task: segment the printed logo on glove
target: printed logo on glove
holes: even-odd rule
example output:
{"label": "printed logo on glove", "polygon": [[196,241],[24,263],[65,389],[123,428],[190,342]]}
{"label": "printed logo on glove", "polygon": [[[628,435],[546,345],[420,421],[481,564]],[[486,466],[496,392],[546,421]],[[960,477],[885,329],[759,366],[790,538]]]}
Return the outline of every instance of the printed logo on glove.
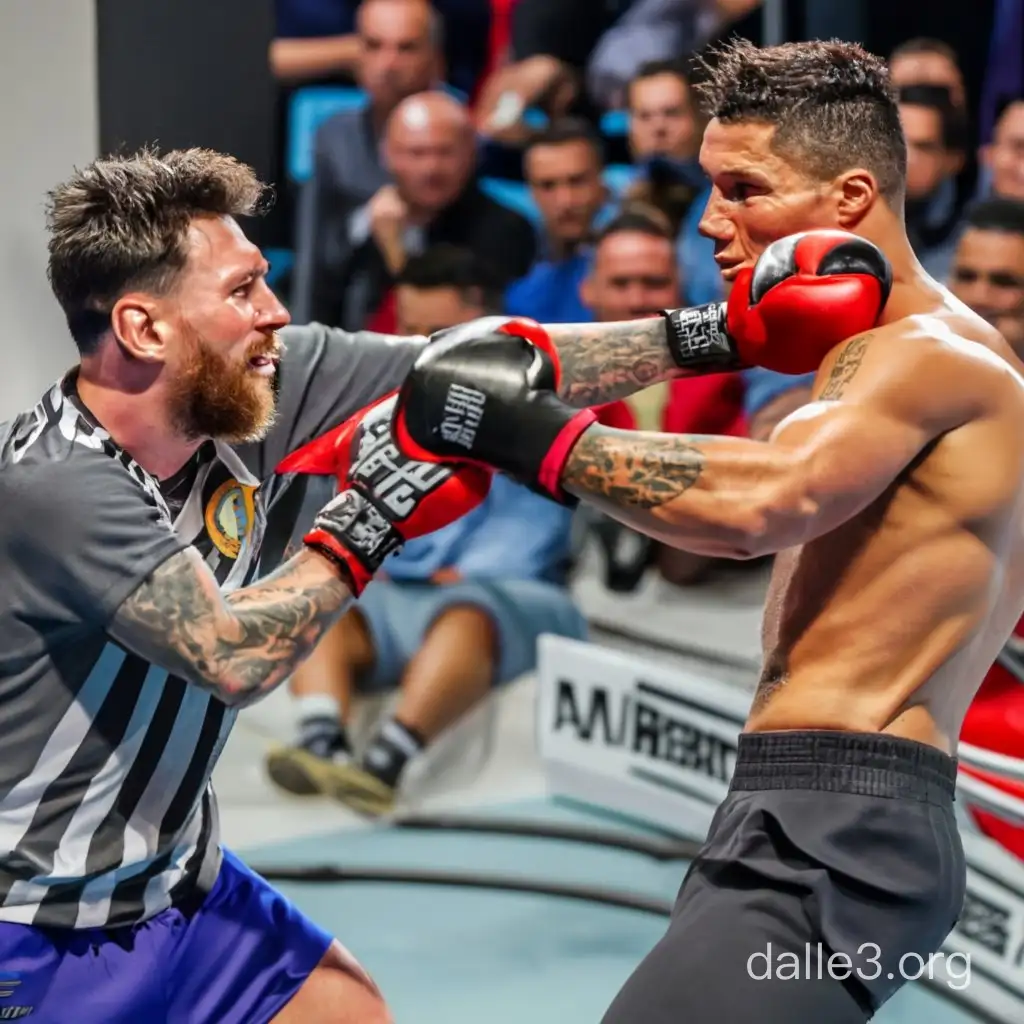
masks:
{"label": "printed logo on glove", "polygon": [[397,399],[394,391],[330,433],[292,454],[279,465],[278,471],[337,475],[340,493],[321,510],[303,541],[343,565],[359,594],[389,554],[399,549],[407,540],[436,531],[475,508],[488,494],[492,472],[481,467],[420,461],[399,451],[390,429]]}

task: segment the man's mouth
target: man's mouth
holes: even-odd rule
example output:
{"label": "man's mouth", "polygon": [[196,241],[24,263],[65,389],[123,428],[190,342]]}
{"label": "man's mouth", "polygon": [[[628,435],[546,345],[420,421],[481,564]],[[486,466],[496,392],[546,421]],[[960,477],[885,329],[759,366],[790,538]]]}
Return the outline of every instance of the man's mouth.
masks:
{"label": "man's mouth", "polygon": [[248,361],[248,365],[251,371],[263,377],[273,377],[277,371],[278,357],[274,354],[263,354],[251,357]]}

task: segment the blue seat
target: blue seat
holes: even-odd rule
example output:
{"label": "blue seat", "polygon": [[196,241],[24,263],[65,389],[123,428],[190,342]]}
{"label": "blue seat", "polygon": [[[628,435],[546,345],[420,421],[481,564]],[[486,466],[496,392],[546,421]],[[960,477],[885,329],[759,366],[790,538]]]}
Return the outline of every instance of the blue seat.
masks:
{"label": "blue seat", "polygon": [[613,110],[605,113],[602,117],[600,123],[600,130],[602,135],[608,138],[616,138],[628,135],[629,125],[629,114],[623,110]]}
{"label": "blue seat", "polygon": [[298,184],[309,179],[313,172],[314,142],[317,130],[324,121],[339,112],[363,107],[367,101],[366,93],[358,88],[339,86],[310,86],[296,91],[290,100],[288,119],[288,136],[286,144],[286,170],[289,179]]}
{"label": "blue seat", "polygon": [[263,251],[265,257],[271,266],[270,271],[267,276],[267,283],[271,288],[275,288],[282,277],[287,274],[294,264],[294,250],[282,248],[268,248]]}
{"label": "blue seat", "polygon": [[534,202],[528,186],[523,182],[491,177],[482,177],[480,181],[481,190],[497,202],[522,215],[537,227],[541,224],[540,214]]}
{"label": "blue seat", "polygon": [[628,185],[635,179],[638,170],[631,164],[610,164],[605,168],[603,177],[608,189],[616,196],[620,196]]}

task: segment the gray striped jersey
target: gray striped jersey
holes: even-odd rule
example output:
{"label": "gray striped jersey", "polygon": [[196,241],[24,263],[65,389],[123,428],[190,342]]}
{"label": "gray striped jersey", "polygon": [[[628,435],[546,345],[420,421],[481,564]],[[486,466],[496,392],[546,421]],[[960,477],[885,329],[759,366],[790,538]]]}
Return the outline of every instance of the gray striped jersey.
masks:
{"label": "gray striped jersey", "polygon": [[192,487],[172,511],[155,480],[116,444],[76,398],[72,374],[53,387],[32,410],[0,426],[0,756],[0,920],[53,927],[85,928],[135,923],[210,889],[221,861],[217,806],[209,779],[237,714],[218,698],[121,648],[105,632],[118,607],[159,564],[189,544],[198,549],[226,591],[270,571],[296,529],[299,504],[289,497],[291,478],[274,476],[274,467],[287,454],[401,383],[420,343],[363,332],[355,334],[312,326],[281,331],[285,349],[279,373],[278,419],[265,442],[233,448],[212,441],[200,448]]}

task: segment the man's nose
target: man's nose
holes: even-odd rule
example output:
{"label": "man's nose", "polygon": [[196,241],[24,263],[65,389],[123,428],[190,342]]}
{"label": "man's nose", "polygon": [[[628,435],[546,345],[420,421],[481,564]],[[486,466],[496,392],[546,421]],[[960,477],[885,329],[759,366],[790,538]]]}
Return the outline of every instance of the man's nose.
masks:
{"label": "man's nose", "polygon": [[291,319],[290,313],[278,298],[273,290],[263,280],[262,287],[264,294],[260,296],[256,327],[261,330],[275,330],[287,325]]}
{"label": "man's nose", "polygon": [[698,230],[701,235],[719,241],[727,241],[732,239],[734,230],[732,222],[725,212],[725,202],[715,188],[710,195],[698,225]]}

